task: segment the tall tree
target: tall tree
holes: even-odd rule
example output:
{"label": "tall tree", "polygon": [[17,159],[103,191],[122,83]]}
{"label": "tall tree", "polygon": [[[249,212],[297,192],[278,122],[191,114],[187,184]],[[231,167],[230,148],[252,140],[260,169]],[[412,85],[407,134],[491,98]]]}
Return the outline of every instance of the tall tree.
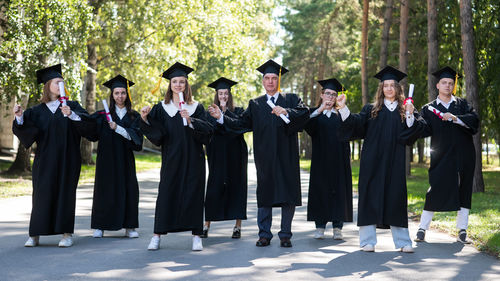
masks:
{"label": "tall tree", "polygon": [[[408,32],[409,10],[409,0],[401,0],[401,4],[400,21],[400,37],[399,41],[400,45],[399,52],[399,67],[402,72],[408,73]],[[406,161],[405,165],[406,169],[406,174],[407,176],[411,175],[411,151],[412,147],[406,145]],[[405,79],[401,82],[403,89],[407,90],[407,79]]]}
{"label": "tall tree", "polygon": [[437,80],[432,74],[432,73],[438,70],[438,53],[439,49],[438,42],[438,34],[437,17],[436,0],[427,0],[427,34],[428,64],[427,72],[428,84],[428,101],[430,102],[437,98],[437,90],[436,88]]}
{"label": "tall tree", "polygon": [[385,1],[384,24],[382,34],[381,43],[380,54],[380,58],[379,65],[380,69],[387,65],[388,51],[388,45],[389,41],[390,29],[392,23],[393,5],[393,0],[387,0]]}
{"label": "tall tree", "polygon": [[362,55],[361,71],[362,89],[362,101],[363,105],[368,104],[368,94],[369,96],[368,87],[367,67],[368,45],[368,27],[369,5],[369,0],[363,0],[363,8],[362,31],[361,49]]}
{"label": "tall tree", "polygon": [[[472,21],[472,11],[471,0],[460,0],[460,14],[461,34],[463,61],[465,76],[466,90],[467,100],[477,112],[479,114],[481,114],[478,90],[478,81],[476,61],[476,54],[474,38],[474,27]],[[479,126],[479,130],[473,137],[476,153],[476,161],[473,188],[473,192],[484,192],[484,182],[482,172],[482,155],[481,126]]]}

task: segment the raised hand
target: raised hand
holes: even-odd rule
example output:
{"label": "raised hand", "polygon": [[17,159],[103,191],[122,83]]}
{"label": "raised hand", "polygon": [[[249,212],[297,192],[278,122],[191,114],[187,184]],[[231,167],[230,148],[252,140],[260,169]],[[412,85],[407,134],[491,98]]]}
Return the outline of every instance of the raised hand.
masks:
{"label": "raised hand", "polygon": [[219,107],[215,104],[212,104],[212,105],[208,107],[209,114],[214,118],[218,120],[219,119],[221,118],[221,111]]}
{"label": "raised hand", "polygon": [[280,106],[279,107],[278,105],[273,108],[271,113],[274,114],[279,117],[282,114],[287,115],[288,113],[285,109]]}
{"label": "raised hand", "polygon": [[181,117],[186,119],[189,125],[190,123],[191,125],[191,121],[190,116],[187,110],[186,109],[182,109],[180,110],[179,110]]}
{"label": "raised hand", "polygon": [[411,102],[407,102],[405,106],[405,111],[407,112],[411,115],[413,114],[414,110],[415,109],[413,104]]}
{"label": "raised hand", "polygon": [[23,110],[21,106],[17,104],[13,107],[13,111],[15,115],[15,116],[20,117],[23,115]]}
{"label": "raised hand", "polygon": [[108,123],[110,127],[112,130],[116,130],[117,126],[118,125],[114,122],[110,122]]}
{"label": "raised hand", "polygon": [[145,123],[146,121],[147,123],[147,117],[151,110],[151,107],[149,106],[144,106],[141,110],[141,117]]}
{"label": "raised hand", "polygon": [[62,106],[60,107],[61,111],[64,116],[70,116],[72,112],[71,111],[70,107],[66,105],[67,106]]}
{"label": "raised hand", "polygon": [[342,94],[338,96],[336,101],[339,107],[340,108],[344,108],[346,104],[346,99],[347,99],[345,94]]}

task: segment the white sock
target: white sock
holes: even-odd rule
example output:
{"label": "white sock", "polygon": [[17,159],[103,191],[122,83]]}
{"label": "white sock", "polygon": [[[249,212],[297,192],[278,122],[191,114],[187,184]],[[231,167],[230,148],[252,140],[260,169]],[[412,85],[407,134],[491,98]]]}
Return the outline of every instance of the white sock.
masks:
{"label": "white sock", "polygon": [[468,227],[468,221],[469,213],[470,209],[465,208],[461,207],[459,211],[457,211],[457,229],[461,230],[462,229],[467,229]]}
{"label": "white sock", "polygon": [[429,229],[434,213],[435,212],[431,211],[423,210],[421,217],[421,221],[419,227],[420,228],[425,230]]}

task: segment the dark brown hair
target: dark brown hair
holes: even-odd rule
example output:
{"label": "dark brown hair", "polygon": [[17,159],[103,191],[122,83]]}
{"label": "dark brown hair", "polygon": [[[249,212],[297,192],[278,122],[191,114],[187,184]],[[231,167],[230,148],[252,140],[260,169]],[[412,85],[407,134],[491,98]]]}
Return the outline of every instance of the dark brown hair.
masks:
{"label": "dark brown hair", "polygon": [[51,101],[50,98],[50,86],[54,79],[51,79],[44,84],[43,89],[42,95],[40,99],[41,104],[42,103],[46,103]]}
{"label": "dark brown hair", "polygon": [[[110,91],[109,101],[110,99],[109,107],[110,113],[113,114],[115,113],[115,105],[116,103],[113,96],[114,89]],[[127,114],[131,112],[131,102],[127,89],[125,89],[126,95],[125,106],[127,110]]]}
{"label": "dark brown hair", "polygon": [[[185,92],[184,90],[183,95],[186,104],[192,104],[193,100],[192,95],[192,91],[187,78],[185,77],[184,76],[186,83]],[[171,88],[171,79],[169,83],[168,89],[165,95],[165,104],[168,104],[173,98],[173,92]]]}

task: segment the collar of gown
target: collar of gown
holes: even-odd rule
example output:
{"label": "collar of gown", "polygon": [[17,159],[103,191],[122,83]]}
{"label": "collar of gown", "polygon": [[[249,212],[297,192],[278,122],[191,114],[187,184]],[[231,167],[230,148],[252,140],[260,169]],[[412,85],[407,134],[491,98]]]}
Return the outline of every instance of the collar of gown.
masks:
{"label": "collar of gown", "polygon": [[[179,110],[173,102],[173,100],[172,100],[167,104],[166,105],[164,100],[162,101],[161,102],[163,107],[166,112],[170,117],[174,117],[177,113]],[[193,100],[193,102],[194,103],[190,104],[185,103],[184,106],[187,111],[188,111],[190,117],[195,112],[198,105],[198,102]]]}
{"label": "collar of gown", "polygon": [[436,103],[439,105],[440,104],[447,105],[451,104],[451,103],[456,101],[455,95],[454,97],[452,94],[450,101],[447,103],[441,100],[441,98],[440,100],[438,96],[436,99]]}
{"label": "collar of gown", "polygon": [[391,111],[394,111],[396,108],[398,104],[397,100],[395,100],[392,102],[388,101],[390,100],[384,99],[384,103],[387,108]]}

